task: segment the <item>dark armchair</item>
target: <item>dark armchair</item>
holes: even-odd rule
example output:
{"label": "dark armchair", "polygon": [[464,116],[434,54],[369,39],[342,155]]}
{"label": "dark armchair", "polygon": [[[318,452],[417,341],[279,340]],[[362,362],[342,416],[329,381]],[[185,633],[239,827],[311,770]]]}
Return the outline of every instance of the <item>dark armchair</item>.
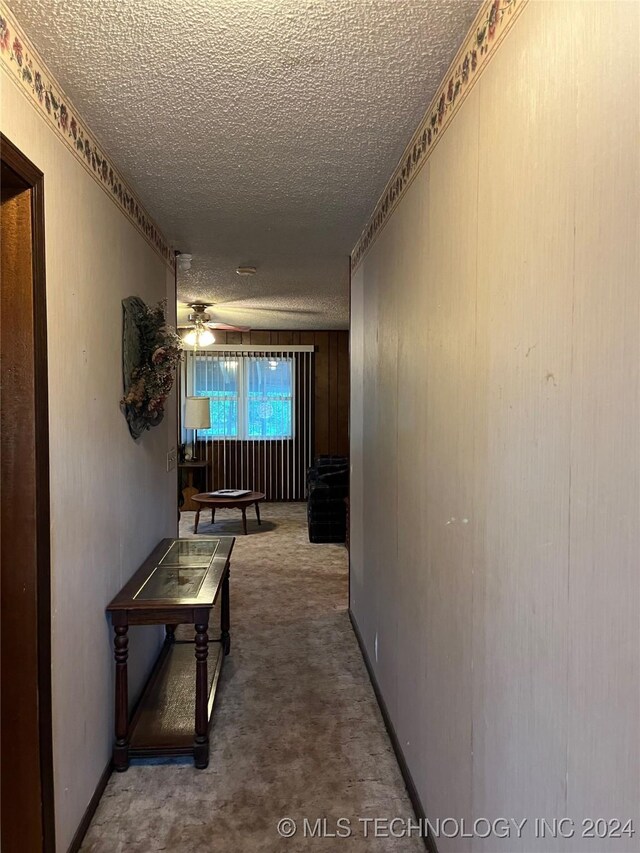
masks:
{"label": "dark armchair", "polygon": [[345,500],[349,492],[349,463],[347,457],[331,456],[319,456],[314,460],[314,464],[307,473],[308,509],[308,526],[309,540],[314,543],[331,542],[344,543],[346,538],[346,507]]}

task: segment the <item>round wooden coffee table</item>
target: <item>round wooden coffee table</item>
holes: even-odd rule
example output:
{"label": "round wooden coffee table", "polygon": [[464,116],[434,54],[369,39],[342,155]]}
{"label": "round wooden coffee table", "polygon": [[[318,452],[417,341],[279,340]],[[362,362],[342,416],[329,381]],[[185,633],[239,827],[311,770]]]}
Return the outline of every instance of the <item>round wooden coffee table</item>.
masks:
{"label": "round wooden coffee table", "polygon": [[220,496],[213,495],[212,493],[200,493],[192,496],[192,499],[198,506],[195,519],[194,533],[197,533],[201,509],[211,507],[211,523],[215,524],[215,511],[219,508],[236,508],[241,510],[243,524],[244,534],[247,535],[247,527],[246,510],[251,504],[255,505],[256,516],[259,526],[261,523],[259,507],[259,502],[265,500],[265,494],[253,491],[240,497]]}

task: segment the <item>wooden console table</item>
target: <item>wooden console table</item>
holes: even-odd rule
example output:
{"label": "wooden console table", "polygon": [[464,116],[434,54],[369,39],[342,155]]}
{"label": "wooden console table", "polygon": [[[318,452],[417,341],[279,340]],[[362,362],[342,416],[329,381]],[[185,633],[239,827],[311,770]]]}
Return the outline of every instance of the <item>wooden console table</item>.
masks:
{"label": "wooden console table", "polygon": [[[200,769],[207,767],[209,755],[209,730],[215,694],[224,657],[230,650],[229,563],[235,537],[198,537],[198,539],[163,539],[139,569],[108,606],[115,633],[114,651],[116,664],[115,695],[115,742],[112,760],[117,771],[128,769],[130,757],[193,755],[195,766]],[[128,629],[130,625],[157,625],[166,625],[166,637],[164,645],[131,719],[128,712]],[[220,597],[220,637],[210,641],[208,634],[209,613]],[[195,641],[176,640],[175,629],[180,624],[194,624]]]}

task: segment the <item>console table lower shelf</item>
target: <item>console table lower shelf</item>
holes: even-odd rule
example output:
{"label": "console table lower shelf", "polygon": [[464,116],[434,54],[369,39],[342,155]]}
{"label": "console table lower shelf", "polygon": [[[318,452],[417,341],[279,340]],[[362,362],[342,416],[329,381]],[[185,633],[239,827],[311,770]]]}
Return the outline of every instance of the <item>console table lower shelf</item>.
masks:
{"label": "console table lower shelf", "polygon": [[[196,679],[194,649],[195,642],[178,640],[172,641],[168,638],[158,658],[133,715],[129,727],[129,758],[139,757],[192,755],[194,751],[194,698],[196,694]],[[216,640],[208,643],[207,731],[212,721],[215,696],[225,655],[221,642]]]}

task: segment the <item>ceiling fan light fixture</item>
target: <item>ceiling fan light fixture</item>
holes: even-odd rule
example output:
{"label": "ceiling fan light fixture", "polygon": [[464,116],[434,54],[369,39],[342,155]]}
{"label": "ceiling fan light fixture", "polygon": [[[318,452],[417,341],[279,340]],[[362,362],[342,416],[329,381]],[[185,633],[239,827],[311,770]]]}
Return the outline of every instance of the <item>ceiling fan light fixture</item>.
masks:
{"label": "ceiling fan light fixture", "polygon": [[196,327],[190,330],[184,335],[183,340],[186,345],[195,347],[202,346],[206,346],[215,343],[215,337],[210,330],[197,325]]}
{"label": "ceiling fan light fixture", "polygon": [[257,271],[256,267],[252,266],[238,266],[236,269],[236,273],[240,276],[250,276],[255,275]]}

